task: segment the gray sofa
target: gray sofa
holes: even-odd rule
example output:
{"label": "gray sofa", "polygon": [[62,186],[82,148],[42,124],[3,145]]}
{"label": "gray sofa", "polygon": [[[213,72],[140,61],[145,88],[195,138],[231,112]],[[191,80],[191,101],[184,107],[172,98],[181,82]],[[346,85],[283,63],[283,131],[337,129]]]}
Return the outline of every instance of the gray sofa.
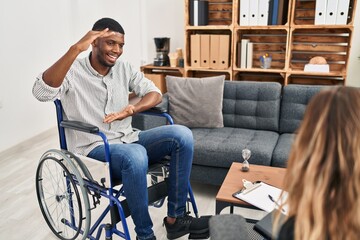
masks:
{"label": "gray sofa", "polygon": [[[320,90],[323,86],[303,85],[291,85],[283,86],[278,83],[270,82],[230,81],[225,81],[223,99],[223,112],[224,128],[191,128],[195,140],[194,151],[194,156],[191,177],[192,181],[216,185],[221,185],[232,162],[242,162],[241,152],[246,147],[251,150],[252,155],[248,162],[252,164],[280,167],[286,167],[288,156],[295,133],[302,119],[307,104],[312,96]],[[133,118],[133,127],[140,129],[146,129],[165,124],[164,119],[158,117],[145,115],[138,115]],[[168,99],[165,93],[161,107],[168,108]]]}

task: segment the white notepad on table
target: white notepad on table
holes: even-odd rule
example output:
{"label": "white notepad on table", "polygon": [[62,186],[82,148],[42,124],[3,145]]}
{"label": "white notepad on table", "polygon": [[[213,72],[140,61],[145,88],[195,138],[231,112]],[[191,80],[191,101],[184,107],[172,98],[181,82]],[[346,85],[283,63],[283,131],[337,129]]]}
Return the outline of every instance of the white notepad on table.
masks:
{"label": "white notepad on table", "polygon": [[[233,196],[265,211],[270,212],[278,208],[279,205],[286,200],[287,195],[286,191],[283,195],[281,200],[280,195],[282,191],[281,189],[268,184],[263,182],[258,182],[260,183],[255,183],[253,188],[251,189],[242,190],[233,194]],[[288,211],[287,206],[283,206],[282,211],[283,214],[287,214]]]}

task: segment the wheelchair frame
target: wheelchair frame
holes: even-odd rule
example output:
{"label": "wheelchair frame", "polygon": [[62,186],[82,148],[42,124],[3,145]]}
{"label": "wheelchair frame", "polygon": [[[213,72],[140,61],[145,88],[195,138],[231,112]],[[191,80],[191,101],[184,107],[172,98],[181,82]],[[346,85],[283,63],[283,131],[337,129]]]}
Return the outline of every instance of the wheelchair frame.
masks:
{"label": "wheelchair frame", "polygon": [[[127,204],[122,185],[118,190],[114,187],[120,184],[113,181],[111,168],[109,167],[111,162],[109,144],[106,136],[95,126],[80,122],[63,120],[63,112],[60,100],[55,100],[58,130],[61,150],[52,149],[44,153],[41,158],[36,173],[36,188],[37,196],[42,213],[48,225],[54,234],[60,239],[64,240],[77,239],[82,235],[82,239],[88,238],[93,240],[100,239],[103,230],[105,230],[105,239],[112,239],[113,233],[125,239],[130,239],[130,235],[126,220],[130,213]],[[108,169],[108,179],[101,178],[101,184],[94,180],[91,174],[81,158],[67,150],[65,134],[65,128],[97,135],[101,137],[104,143],[105,149],[105,163],[92,158],[92,161],[102,164]],[[161,207],[167,194],[167,186],[166,181],[159,182],[155,181],[148,189],[149,193],[149,203],[156,207]],[[95,209],[100,203],[101,196],[108,199],[109,203],[95,223],[91,227],[91,210]],[[161,109],[157,108],[153,108],[145,114],[161,116],[166,118],[169,124],[174,124],[171,116]],[[188,204],[191,202],[194,214],[198,218],[198,212],[193,193],[189,182],[188,187],[189,191]],[[111,223],[102,223],[110,211],[110,215]],[[92,196],[93,204],[93,208],[90,207],[89,195]],[[117,223],[121,221],[122,225],[122,231],[117,228]],[[93,235],[97,228],[97,232],[95,238]],[[163,165],[159,166],[164,173]],[[105,187],[105,183],[110,185]]]}

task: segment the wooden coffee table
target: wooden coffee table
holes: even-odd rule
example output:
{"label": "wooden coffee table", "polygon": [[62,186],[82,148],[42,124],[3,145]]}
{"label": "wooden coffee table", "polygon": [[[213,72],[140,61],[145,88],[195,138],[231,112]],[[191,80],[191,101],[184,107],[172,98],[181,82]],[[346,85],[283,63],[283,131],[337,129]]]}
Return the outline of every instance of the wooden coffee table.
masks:
{"label": "wooden coffee table", "polygon": [[216,214],[218,214],[226,207],[230,206],[230,213],[233,213],[234,206],[238,206],[257,209],[257,208],[253,206],[248,203],[236,198],[231,195],[243,188],[242,178],[248,180],[252,182],[257,181],[262,181],[269,184],[282,189],[284,176],[287,168],[269,167],[271,166],[251,165],[250,163],[250,170],[247,172],[242,172],[241,169],[242,165],[238,162],[234,162],[231,166],[222,184],[216,197]]}

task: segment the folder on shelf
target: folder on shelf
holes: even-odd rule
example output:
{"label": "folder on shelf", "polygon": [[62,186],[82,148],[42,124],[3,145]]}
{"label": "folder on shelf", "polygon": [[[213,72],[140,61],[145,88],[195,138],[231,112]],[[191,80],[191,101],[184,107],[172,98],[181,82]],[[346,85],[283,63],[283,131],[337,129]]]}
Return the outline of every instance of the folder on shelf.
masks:
{"label": "folder on shelf", "polygon": [[259,1],[257,0],[250,0],[249,15],[249,26],[257,26],[258,24],[258,15]]}
{"label": "folder on shelf", "polygon": [[249,26],[249,22],[250,6],[250,0],[240,0],[240,4],[239,19],[239,25],[242,26]]}
{"label": "folder on shelf", "polygon": [[336,17],[338,5],[338,0],[327,0],[326,13],[326,15],[325,24],[330,25],[335,25],[336,23]]}
{"label": "folder on shelf", "polygon": [[208,34],[200,34],[200,67],[204,67],[206,68],[210,67],[210,35]]}
{"label": "folder on shelf", "polygon": [[241,42],[241,55],[240,68],[246,68],[247,56],[247,44],[249,43],[249,39],[242,39]]}
{"label": "folder on shelf", "polygon": [[230,36],[228,35],[220,35],[219,42],[220,42],[219,49],[219,69],[227,69],[229,66],[229,59],[230,53],[229,55],[230,49]]}
{"label": "folder on shelf", "polygon": [[203,26],[208,24],[208,11],[209,13],[208,6],[208,1],[194,0],[190,0],[190,7],[189,5],[190,14],[189,19],[190,17],[190,25],[195,26]]}
{"label": "folder on shelf", "polygon": [[317,25],[324,25],[326,21],[326,16],[327,0],[316,0],[315,15],[315,20],[314,24]]}
{"label": "folder on shelf", "polygon": [[253,66],[253,44],[252,42],[248,42],[247,45],[247,51],[246,64],[246,68],[252,68]]}
{"label": "folder on shelf", "polygon": [[219,55],[220,49],[219,51],[220,41],[220,35],[215,34],[211,34],[210,37],[210,68],[217,69],[219,68],[219,62],[220,58]]}
{"label": "folder on shelf", "polygon": [[194,67],[200,67],[200,35],[198,34],[194,34],[190,36],[190,50],[191,66]]}
{"label": "folder on shelf", "polygon": [[264,26],[268,25],[268,21],[269,5],[269,0],[259,0],[258,7],[258,25],[260,26]]}
{"label": "folder on shelf", "polygon": [[336,17],[336,24],[341,25],[346,25],[347,23],[349,7],[350,0],[342,0],[340,5],[340,2],[338,5]]}

